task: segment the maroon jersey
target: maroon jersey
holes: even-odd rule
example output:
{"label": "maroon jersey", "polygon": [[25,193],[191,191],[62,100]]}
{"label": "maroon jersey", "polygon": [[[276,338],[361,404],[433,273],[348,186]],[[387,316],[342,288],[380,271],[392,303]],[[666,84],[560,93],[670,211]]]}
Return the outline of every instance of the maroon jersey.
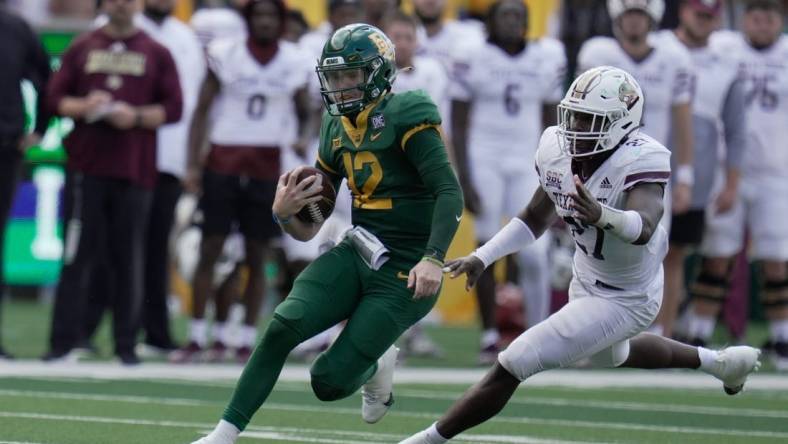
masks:
{"label": "maroon jersey", "polygon": [[[79,36],[62,57],[62,66],[49,83],[48,102],[50,109],[55,113],[61,99],[67,96],[84,97],[94,90],[104,90],[111,94],[115,100],[124,101],[133,106],[160,104],[164,106],[167,123],[178,121],[181,117],[182,103],[181,91],[175,64],[168,50],[141,31],[122,39],[114,38],[99,29]],[[156,130],[138,128],[120,130],[103,121],[91,123],[78,119],[72,132],[63,142],[68,154],[67,164],[70,169],[97,176],[127,179],[148,188],[153,187],[157,176],[156,157]]]}

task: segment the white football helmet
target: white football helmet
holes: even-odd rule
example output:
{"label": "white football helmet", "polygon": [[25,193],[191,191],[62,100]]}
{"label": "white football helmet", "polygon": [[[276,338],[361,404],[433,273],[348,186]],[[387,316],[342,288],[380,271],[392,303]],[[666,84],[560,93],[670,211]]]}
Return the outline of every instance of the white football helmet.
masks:
{"label": "white football helmet", "polygon": [[641,126],[644,98],[642,90],[636,80],[624,70],[608,66],[601,66],[586,71],[574,80],[562,101],[558,105],[558,125],[557,130],[559,146],[565,154],[577,158],[589,156],[616,148],[627,135]]}
{"label": "white football helmet", "polygon": [[613,21],[617,20],[620,15],[629,10],[639,10],[643,11],[650,16],[654,23],[660,23],[665,10],[665,5],[664,0],[607,0],[607,8],[610,16]]}

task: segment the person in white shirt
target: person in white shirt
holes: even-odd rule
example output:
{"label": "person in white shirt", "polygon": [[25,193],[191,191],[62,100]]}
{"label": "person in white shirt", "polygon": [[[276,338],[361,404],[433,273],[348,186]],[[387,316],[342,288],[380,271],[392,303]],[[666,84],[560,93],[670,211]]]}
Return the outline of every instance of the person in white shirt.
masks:
{"label": "person in white shirt", "polygon": [[145,0],[143,13],[136,18],[136,24],[158,42],[165,46],[172,54],[179,76],[183,100],[182,118],[179,122],[163,126],[157,130],[157,163],[159,174],[154,194],[148,223],[145,260],[145,296],[143,306],[143,325],[145,332],[145,344],[163,350],[171,350],[175,348],[170,332],[167,300],[169,293],[169,238],[174,220],[175,208],[182,191],[181,181],[185,178],[187,156],[188,126],[195,108],[206,65],[203,50],[195,33],[184,23],[172,16],[176,0]]}
{"label": "person in white shirt", "polygon": [[[480,47],[484,43],[485,35],[483,28],[463,21],[444,19],[447,4],[447,0],[413,0],[414,14],[419,21],[420,25],[417,31],[418,43],[417,55],[434,59],[439,61],[449,76],[452,70],[455,56],[469,50]],[[436,101],[445,124],[444,130],[445,134],[450,136],[451,132],[450,124],[451,100],[448,95],[444,101]]]}
{"label": "person in white shirt", "polygon": [[749,235],[751,259],[762,261],[760,293],[762,305],[769,323],[769,341],[763,347],[768,348],[778,369],[788,371],[788,233],[781,224],[788,216],[788,150],[786,146],[788,134],[788,37],[782,34],[785,13],[782,4],[775,0],[754,0],[747,3],[740,33],[720,31],[712,35],[711,45],[730,58],[738,60],[745,89],[745,106],[739,118],[746,119],[748,129],[746,153],[743,157],[738,198],[730,211],[708,218],[701,251],[704,257],[703,270],[692,288],[693,301],[688,326],[688,335],[699,343],[710,340],[720,309],[728,289],[733,259],[744,246],[745,226]]}
{"label": "person in white shirt", "polygon": [[231,1],[223,7],[210,7],[197,10],[191,17],[190,24],[195,31],[203,47],[207,47],[210,42],[219,38],[239,38],[246,35],[246,26],[241,16],[238,11],[241,1]]}
{"label": "person in white shirt", "polygon": [[[455,162],[467,210],[475,214],[476,239],[480,244],[489,241],[503,221],[515,215],[528,195],[538,188],[538,178],[532,167],[540,133],[555,118],[554,105],[560,100],[564,85],[566,61],[562,44],[553,38],[528,40],[524,37],[527,29],[527,7],[520,0],[501,0],[490,8],[488,22],[490,39],[476,50],[468,50],[455,63],[451,89],[452,103],[451,120]],[[518,254],[519,286],[525,297],[526,324],[531,327],[549,315],[550,292],[548,254],[550,240],[547,236]],[[495,324],[495,284],[493,274],[490,270],[484,273],[477,289],[483,332],[481,340],[480,362],[489,364],[495,359],[499,337]]]}
{"label": "person in white shirt", "polygon": [[577,245],[573,277],[569,291],[569,302],[546,320],[527,330],[499,354],[493,368],[455,403],[441,419],[426,429],[404,440],[399,444],[442,444],[464,431],[488,420],[500,412],[523,380],[543,371],[567,366],[586,357],[597,367],[623,367],[649,369],[668,368],[698,369],[721,380],[726,393],[733,395],[741,391],[749,374],[758,368],[759,350],[746,346],[732,347],[719,351],[690,346],[656,335],[643,332],[656,317],[661,302],[663,281],[662,259],[667,249],[667,233],[659,223],[664,210],[663,193],[670,175],[670,152],[653,138],[639,131],[644,104],[644,94],[634,77],[620,69],[604,66],[583,73],[575,80],[558,107],[559,125],[544,130],[535,160],[540,184],[528,205],[487,243],[468,256],[447,262],[446,267],[453,278],[465,273],[469,287],[476,283],[484,270],[498,259],[531,244],[560,216],[572,227],[572,235]]}
{"label": "person in white shirt", "polygon": [[[672,338],[674,322],[685,286],[684,271],[684,257],[690,248],[699,247],[702,240],[706,217],[714,218],[731,210],[736,200],[741,162],[746,144],[746,119],[742,118],[744,103],[743,83],[740,78],[737,62],[728,55],[709,45],[709,36],[721,24],[722,0],[684,0],[680,6],[680,23],[678,29],[661,31],[654,36],[665,44],[674,44],[689,49],[696,78],[693,101],[694,169],[695,182],[692,191],[692,198],[689,211],[675,216],[671,225],[669,257],[675,257],[675,265],[672,269],[673,276],[667,280],[661,311],[650,331]],[[715,179],[723,161],[720,148],[724,140],[724,156],[724,183],[713,190]]]}
{"label": "person in white shirt", "polygon": [[[608,0],[608,8],[613,24],[614,37],[596,37],[589,40],[582,46],[578,58],[578,66],[581,71],[600,65],[616,66],[630,72],[641,84],[646,95],[643,120],[644,129],[658,141],[672,150],[675,172],[669,185],[666,203],[668,210],[661,221],[674,239],[680,238],[681,231],[686,229],[686,212],[690,209],[692,188],[694,181],[693,156],[692,115],[691,107],[693,88],[692,62],[688,52],[683,46],[649,39],[649,32],[655,29],[664,14],[664,0]],[[678,294],[683,286],[681,269],[684,265],[685,248],[672,248],[665,257],[666,279],[666,290],[672,295]]]}

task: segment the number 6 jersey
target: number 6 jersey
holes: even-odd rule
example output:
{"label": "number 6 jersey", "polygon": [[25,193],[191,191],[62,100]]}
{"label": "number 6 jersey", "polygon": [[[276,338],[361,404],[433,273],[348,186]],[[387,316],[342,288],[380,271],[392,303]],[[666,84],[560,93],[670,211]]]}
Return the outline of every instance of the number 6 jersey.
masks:
{"label": "number 6 jersey", "polygon": [[[575,278],[586,284],[595,287],[603,293],[626,291],[643,292],[659,273],[662,261],[667,251],[667,233],[660,224],[646,245],[637,245],[625,242],[613,234],[595,226],[584,224],[573,217],[570,194],[575,191],[570,157],[559,149],[556,127],[550,127],[545,130],[541,138],[536,156],[536,166],[541,186],[555,205],[557,214],[566,222],[576,243],[573,265]],[[585,183],[586,187],[599,202],[618,209],[623,209],[628,191],[636,184],[646,182],[667,183],[670,175],[670,152],[656,140],[642,133],[636,132],[629,136],[591,176]]]}

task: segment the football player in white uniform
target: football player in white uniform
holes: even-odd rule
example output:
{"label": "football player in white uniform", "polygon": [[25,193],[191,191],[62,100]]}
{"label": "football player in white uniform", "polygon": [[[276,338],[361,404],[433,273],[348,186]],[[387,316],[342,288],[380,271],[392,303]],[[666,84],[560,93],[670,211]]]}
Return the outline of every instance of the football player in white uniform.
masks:
{"label": "football player in white uniform", "polygon": [[[694,183],[692,117],[691,111],[692,91],[692,63],[688,52],[683,46],[648,38],[650,30],[655,29],[662,17],[665,8],[664,0],[608,0],[608,10],[612,19],[615,38],[605,37],[596,37],[587,41],[580,50],[578,64],[581,71],[594,66],[605,65],[616,66],[630,73],[639,81],[646,95],[643,120],[644,129],[660,143],[670,148],[675,153],[673,181],[669,187],[667,210],[662,222],[671,233],[671,240],[680,239],[687,229],[686,214],[690,207],[692,187]],[[667,299],[674,300],[683,283],[681,279],[684,262],[684,248],[671,248],[665,259],[666,289],[672,295]],[[679,217],[673,224],[673,218]]]}
{"label": "football player in white uniform", "polygon": [[[660,313],[650,331],[668,337],[672,337],[674,321],[685,285],[684,272],[684,260],[687,249],[700,246],[704,230],[706,207],[711,204],[709,217],[725,213],[731,209],[736,199],[741,161],[746,143],[746,121],[741,114],[744,107],[743,83],[738,74],[738,65],[730,56],[709,45],[709,35],[719,27],[722,9],[722,0],[685,0],[680,7],[679,13],[680,23],[676,31],[666,30],[654,35],[665,44],[675,44],[688,49],[691,55],[695,74],[695,91],[693,99],[694,173],[695,179],[690,207],[687,212],[675,216],[671,225],[669,258],[673,259],[672,275],[666,278],[665,292]],[[720,164],[720,135],[724,135],[725,157],[724,183],[712,201],[712,189]],[[670,272],[666,264],[666,275]]]}
{"label": "football player in white uniform", "polygon": [[486,244],[470,255],[447,263],[453,277],[467,273],[467,286],[475,284],[485,268],[501,257],[533,243],[557,217],[563,217],[573,228],[572,234],[577,245],[569,303],[545,321],[527,330],[498,356],[498,361],[483,379],[469,390],[437,423],[405,440],[400,444],[438,444],[497,415],[522,381],[539,372],[568,365],[587,356],[596,366],[646,368],[697,368],[720,379],[727,394],[739,393],[748,375],[758,367],[759,350],[747,346],[731,347],[721,351],[692,347],[657,335],[642,333],[657,315],[662,297],[663,274],[661,261],[667,249],[667,233],[659,223],[663,210],[663,191],[670,174],[670,152],[654,139],[638,131],[643,108],[643,93],[634,78],[622,70],[610,67],[599,67],[581,74],[573,83],[559,106],[559,124],[544,131],[540,142],[536,164],[541,185],[526,208]]}
{"label": "football player in white uniform", "polygon": [[[516,215],[530,195],[538,188],[538,179],[532,167],[540,133],[555,117],[554,106],[561,98],[564,85],[566,61],[562,44],[551,37],[530,41],[524,37],[527,29],[527,8],[521,0],[500,0],[489,9],[488,23],[490,39],[476,51],[469,50],[455,64],[452,88],[452,134],[456,166],[468,210],[476,215],[475,225],[477,240],[481,243],[489,241],[504,221]],[[550,297],[548,253],[550,240],[546,237],[518,253],[520,278],[518,283],[525,296],[526,323],[531,327],[548,316]],[[481,277],[477,290],[483,330],[481,344],[480,363],[491,364],[497,354],[498,333],[495,327],[495,284],[491,268]]]}
{"label": "football player in white uniform", "polygon": [[[312,73],[309,61],[297,46],[281,39],[286,8],[282,0],[252,0],[242,9],[250,37],[214,40],[208,48],[208,71],[190,129],[189,187],[196,191],[200,177],[202,186],[201,207],[204,215],[200,257],[193,283],[194,300],[189,343],[170,357],[174,361],[182,362],[198,359],[207,341],[205,306],[212,293],[214,266],[223,249],[225,238],[236,226],[244,237],[245,259],[250,275],[243,295],[246,308],[241,345],[235,353],[239,361],[246,361],[258,336],[256,325],[264,290],[263,257],[270,241],[281,234],[272,218],[271,207],[281,167],[281,151],[290,147],[282,146],[283,142],[297,140],[303,148],[311,136],[308,132],[309,100],[306,87]],[[207,127],[211,128],[210,138],[211,148],[207,156],[201,154]],[[220,330],[225,319],[217,319],[217,325]],[[217,340],[216,348],[225,346]],[[291,123],[297,118],[298,124]]]}
{"label": "football player in white uniform", "polygon": [[[441,63],[448,76],[452,69],[456,55],[481,46],[485,39],[484,33],[481,27],[461,21],[444,19],[447,0],[413,0],[414,13],[421,25],[417,31],[419,46],[417,55],[434,59]],[[446,96],[445,100],[435,102],[438,106],[444,122],[451,122],[450,114],[451,108],[450,97]],[[451,135],[451,129],[448,124],[444,130]]]}
{"label": "football player in white uniform", "polygon": [[777,368],[788,370],[788,232],[781,224],[788,214],[788,175],[788,150],[784,145],[788,139],[786,123],[788,119],[788,37],[781,35],[783,27],[783,10],[780,1],[759,0],[748,2],[742,23],[743,33],[724,33],[712,35],[711,45],[718,47],[721,52],[738,59],[745,85],[746,115],[748,130],[748,144],[742,164],[742,175],[738,199],[731,211],[707,219],[707,228],[701,249],[705,259],[702,272],[693,286],[693,310],[689,320],[689,333],[700,341],[707,341],[711,336],[723,300],[727,291],[732,259],[742,248],[744,241],[744,226],[748,227],[752,258],[762,261],[761,300],[770,325],[770,343]]}

